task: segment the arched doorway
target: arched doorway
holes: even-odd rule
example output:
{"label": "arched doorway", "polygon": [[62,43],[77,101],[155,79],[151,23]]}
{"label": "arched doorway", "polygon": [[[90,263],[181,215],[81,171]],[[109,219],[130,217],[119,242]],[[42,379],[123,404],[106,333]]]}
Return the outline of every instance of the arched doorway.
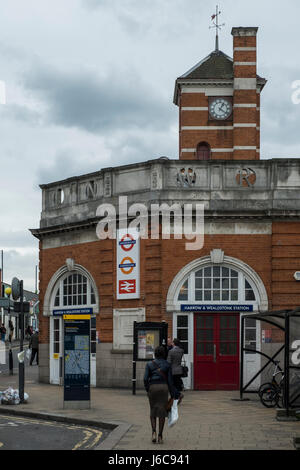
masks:
{"label": "arched doorway", "polygon": [[[222,262],[213,264],[211,255],[193,262],[183,268],[174,279],[168,291],[167,306],[167,311],[173,311],[173,335],[180,338],[185,350],[186,360],[190,365],[193,374],[186,383],[187,387],[202,390],[236,390],[239,386],[240,345],[240,316],[244,313],[249,313],[267,309],[267,294],[261,279],[251,268],[244,263],[236,259],[224,256]],[[246,323],[245,342],[250,349],[260,348],[260,326],[250,320]],[[244,372],[246,380],[259,370],[260,364],[260,359],[257,354],[248,352],[245,358],[246,366]],[[256,388],[259,384],[255,383],[252,388]]]}
{"label": "arched doorway", "polygon": [[58,385],[62,383],[62,372],[64,341],[63,334],[64,326],[63,313],[70,312],[80,309],[89,309],[91,312],[91,343],[90,347],[91,355],[91,385],[96,387],[96,318],[95,314],[99,312],[99,301],[95,283],[90,275],[85,269],[75,264],[70,272],[65,266],[54,275],[49,284],[46,292],[44,306],[44,315],[49,314],[50,340],[50,345],[49,349],[50,355],[49,367],[50,369],[49,373],[50,383]]}
{"label": "arched doorway", "polygon": [[201,142],[197,145],[196,152],[196,156],[197,160],[210,160],[211,158],[211,150],[210,145],[206,142]]}

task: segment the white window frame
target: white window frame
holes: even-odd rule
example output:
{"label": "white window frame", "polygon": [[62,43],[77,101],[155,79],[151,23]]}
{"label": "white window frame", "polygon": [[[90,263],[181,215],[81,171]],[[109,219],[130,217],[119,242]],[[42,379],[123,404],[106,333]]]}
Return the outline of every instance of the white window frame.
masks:
{"label": "white window frame", "polygon": [[[51,300],[51,310],[59,309],[63,309],[65,310],[79,307],[83,308],[91,308],[96,306],[97,304],[96,294],[95,287],[90,280],[89,277],[78,271],[71,271],[73,272],[68,272],[61,276],[55,285],[53,290],[53,294]],[[87,280],[87,294],[86,292],[87,300],[87,304],[80,304],[64,305],[63,300],[64,294],[63,290],[64,286],[64,280],[71,276],[75,274],[80,275]],[[91,303],[91,286],[92,286],[95,298],[95,303]],[[59,288],[59,305],[55,305],[56,296]],[[73,293],[69,295],[73,295]],[[85,294],[80,294],[83,295]]]}
{"label": "white window frame", "polygon": [[[175,304],[177,305],[204,304],[208,303],[213,305],[214,304],[218,305],[232,303],[257,306],[258,302],[259,296],[257,289],[252,280],[236,267],[230,266],[230,264],[212,264],[200,267],[195,269],[186,276],[183,279],[181,283],[177,289],[175,296]],[[225,267],[238,273],[238,299],[234,301],[230,300],[195,300],[195,273],[209,267],[209,268],[218,267]],[[245,280],[247,280],[253,291],[256,299],[251,301],[245,300]],[[188,279],[188,300],[178,300],[180,290],[183,285]]]}

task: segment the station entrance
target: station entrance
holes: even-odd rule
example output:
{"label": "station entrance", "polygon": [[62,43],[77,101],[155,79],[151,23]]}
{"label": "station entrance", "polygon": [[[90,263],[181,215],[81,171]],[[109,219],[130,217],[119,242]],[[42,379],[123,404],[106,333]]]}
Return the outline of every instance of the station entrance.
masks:
{"label": "station entrance", "polygon": [[239,388],[239,326],[240,318],[239,314],[226,314],[222,313],[210,314],[199,314],[194,314],[194,328],[195,340],[194,361],[195,365],[194,388],[198,390],[235,390]]}

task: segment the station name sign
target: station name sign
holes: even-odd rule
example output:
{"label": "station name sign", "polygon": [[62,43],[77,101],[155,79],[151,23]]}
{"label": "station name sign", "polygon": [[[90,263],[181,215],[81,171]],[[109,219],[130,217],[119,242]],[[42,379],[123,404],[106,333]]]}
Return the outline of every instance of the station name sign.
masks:
{"label": "station name sign", "polygon": [[239,312],[253,312],[253,305],[224,305],[210,304],[206,305],[200,304],[202,305],[198,305],[192,304],[194,305],[181,305],[181,311],[184,312]]}
{"label": "station name sign", "polygon": [[53,314],[54,316],[73,315],[92,315],[93,313],[93,309],[91,308],[77,308],[75,309],[64,309],[66,310],[61,309],[57,310],[53,310]]}

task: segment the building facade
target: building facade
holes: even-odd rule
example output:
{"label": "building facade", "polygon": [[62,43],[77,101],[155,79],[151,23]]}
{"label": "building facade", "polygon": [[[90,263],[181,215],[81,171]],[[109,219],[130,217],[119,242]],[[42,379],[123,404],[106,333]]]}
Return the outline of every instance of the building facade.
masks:
{"label": "building facade", "polygon": [[[91,332],[91,384],[100,387],[132,387],[132,363],[133,321],[168,322],[169,335],[181,339],[190,373],[185,382],[185,387],[200,390],[236,390],[240,385],[240,320],[243,313],[291,308],[300,304],[299,286],[293,276],[300,263],[300,159],[260,160],[260,94],[267,81],[256,74],[256,42],[257,28],[233,28],[233,60],[217,49],[176,81],[174,99],[179,108],[179,159],[162,158],[125,166],[103,169],[94,173],[42,185],[43,205],[39,229],[30,230],[40,241],[40,381],[62,384],[63,317],[54,315],[55,311],[86,307],[92,309]],[[187,205],[204,205],[204,244],[197,249],[186,249],[187,239],[176,237],[175,216],[171,220],[171,239],[163,238],[161,224],[159,237],[139,240],[139,295],[133,299],[120,299],[117,278],[117,241],[113,239],[100,240],[98,236],[99,207],[114,207],[119,216],[120,198],[126,197],[130,221],[135,213],[140,213],[140,203],[150,212],[153,205],[183,208]],[[247,319],[245,341],[250,350],[272,350],[283,338],[278,331]],[[245,358],[245,381],[260,369],[262,357],[249,351]],[[138,363],[137,387],[142,387],[144,363]],[[258,378],[253,387],[260,385]]]}

